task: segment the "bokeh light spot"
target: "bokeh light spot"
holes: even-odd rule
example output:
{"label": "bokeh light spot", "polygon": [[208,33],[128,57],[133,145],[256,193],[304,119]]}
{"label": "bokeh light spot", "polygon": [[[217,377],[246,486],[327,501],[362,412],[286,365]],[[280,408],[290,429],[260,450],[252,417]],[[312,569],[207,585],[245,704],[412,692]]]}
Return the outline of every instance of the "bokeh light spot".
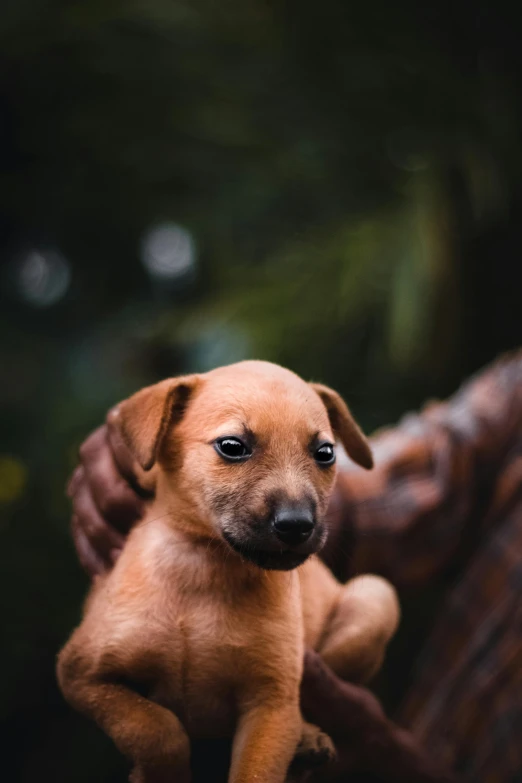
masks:
{"label": "bokeh light spot", "polygon": [[68,263],[60,253],[54,250],[43,251],[34,249],[26,254],[19,262],[17,273],[17,285],[19,292],[24,299],[34,306],[39,307],[48,307],[58,302],[65,294],[70,284],[71,274]]}
{"label": "bokeh light spot", "polygon": [[27,471],[23,463],[19,460],[10,456],[0,456],[0,503],[5,504],[10,503],[18,499],[22,494],[26,485],[27,479]]}
{"label": "bokeh light spot", "polygon": [[196,248],[194,240],[190,232],[183,227],[175,223],[162,223],[153,227],[144,235],[141,245],[141,256],[144,267],[152,277],[171,280],[183,277],[192,272],[196,264]]}

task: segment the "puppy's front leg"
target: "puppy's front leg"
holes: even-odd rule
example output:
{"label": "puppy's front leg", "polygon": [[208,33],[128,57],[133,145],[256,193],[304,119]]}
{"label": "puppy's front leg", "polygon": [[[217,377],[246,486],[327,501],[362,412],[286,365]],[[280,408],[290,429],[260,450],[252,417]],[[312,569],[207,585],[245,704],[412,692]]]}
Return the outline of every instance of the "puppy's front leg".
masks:
{"label": "puppy's front leg", "polygon": [[302,719],[297,701],[268,703],[255,706],[245,712],[240,718],[233,744],[231,768],[228,783],[281,783],[285,781],[288,768],[294,756],[301,735]]}
{"label": "puppy's front leg", "polygon": [[120,751],[136,765],[130,779],[134,783],[190,783],[190,748],[188,736],[177,717],[169,710],[143,697],[124,683],[131,673],[113,666],[106,667],[94,666],[92,657],[85,654],[85,649],[73,638],[61,653],[58,662],[58,678],[63,693],[70,704],[97,723],[113,740]]}

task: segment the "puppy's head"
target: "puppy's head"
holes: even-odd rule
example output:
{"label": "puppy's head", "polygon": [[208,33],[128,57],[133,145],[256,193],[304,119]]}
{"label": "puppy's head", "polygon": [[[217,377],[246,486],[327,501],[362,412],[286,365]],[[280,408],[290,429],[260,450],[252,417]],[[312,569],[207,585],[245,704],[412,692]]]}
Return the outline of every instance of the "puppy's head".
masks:
{"label": "puppy's head", "polygon": [[292,372],[270,363],[250,361],[217,369],[205,374],[170,379],[142,390],[119,406],[117,416],[123,435],[143,469],[149,471],[156,462],[162,477],[157,490],[172,496],[173,505],[183,504],[197,521],[197,533],[221,538],[235,551],[262,568],[286,570],[300,565],[311,554],[319,550],[326,538],[325,513],[336,475],[335,442],[340,440],[351,459],[366,468],[372,467],[372,456],[368,443],[339,395],[325,386],[306,383]]}

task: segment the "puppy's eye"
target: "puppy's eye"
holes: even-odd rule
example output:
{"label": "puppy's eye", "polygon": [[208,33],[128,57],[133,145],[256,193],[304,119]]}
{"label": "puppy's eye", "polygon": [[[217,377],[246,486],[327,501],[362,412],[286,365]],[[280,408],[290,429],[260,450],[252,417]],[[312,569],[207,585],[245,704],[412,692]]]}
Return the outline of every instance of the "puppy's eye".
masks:
{"label": "puppy's eye", "polygon": [[220,456],[228,461],[241,461],[246,459],[252,455],[251,450],[243,441],[236,437],[227,436],[217,439],[214,443],[214,448]]}
{"label": "puppy's eye", "polygon": [[317,463],[321,466],[327,466],[332,465],[335,461],[335,451],[333,445],[329,443],[323,443],[317,447],[315,451],[313,456]]}

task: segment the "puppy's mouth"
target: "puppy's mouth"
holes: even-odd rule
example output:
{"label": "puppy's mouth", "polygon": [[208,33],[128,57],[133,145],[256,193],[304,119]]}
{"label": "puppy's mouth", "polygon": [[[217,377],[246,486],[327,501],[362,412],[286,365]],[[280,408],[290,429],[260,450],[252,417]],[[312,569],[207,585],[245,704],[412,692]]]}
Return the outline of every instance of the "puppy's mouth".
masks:
{"label": "puppy's mouth", "polygon": [[292,570],[303,564],[313,552],[309,551],[305,553],[287,549],[273,550],[269,550],[242,543],[237,540],[227,531],[223,531],[223,537],[232,549],[245,559],[262,569],[267,570],[278,570],[285,571]]}

